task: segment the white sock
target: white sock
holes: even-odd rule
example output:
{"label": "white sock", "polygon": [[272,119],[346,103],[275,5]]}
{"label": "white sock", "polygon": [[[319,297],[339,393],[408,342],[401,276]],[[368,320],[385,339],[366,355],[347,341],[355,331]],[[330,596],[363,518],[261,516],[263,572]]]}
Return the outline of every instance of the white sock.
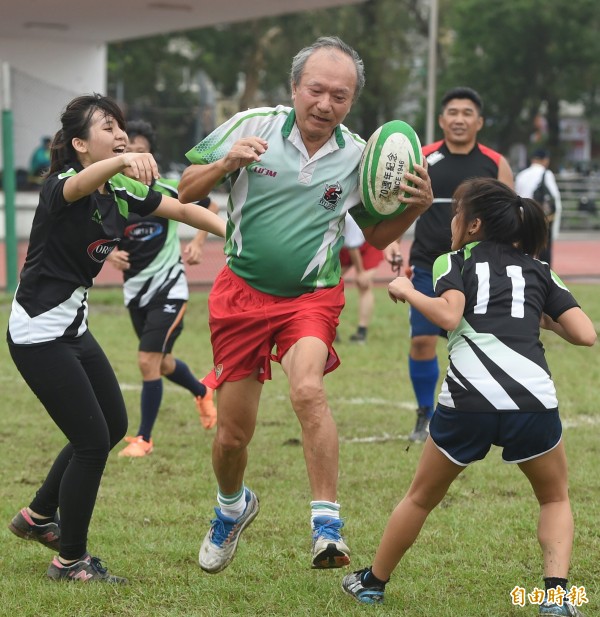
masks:
{"label": "white sock", "polygon": [[311,525],[314,525],[314,521],[315,517],[320,517],[324,516],[333,519],[339,519],[340,506],[337,502],[323,501],[310,501],[311,509]]}
{"label": "white sock", "polygon": [[246,507],[245,492],[245,487],[243,486],[239,491],[232,495],[223,495],[219,489],[217,496],[217,500],[222,514],[235,520],[239,518],[244,512]]}

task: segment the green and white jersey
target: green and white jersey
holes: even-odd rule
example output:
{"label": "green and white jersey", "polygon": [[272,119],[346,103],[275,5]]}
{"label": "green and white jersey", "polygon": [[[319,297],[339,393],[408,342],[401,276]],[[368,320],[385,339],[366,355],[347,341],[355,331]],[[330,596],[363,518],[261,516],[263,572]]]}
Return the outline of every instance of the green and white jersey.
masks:
{"label": "green and white jersey", "polygon": [[231,174],[232,187],[228,202],[228,218],[225,251],[228,266],[254,288],[276,296],[295,297],[319,288],[335,286],[340,282],[339,252],[343,244],[344,219],[348,209],[360,203],[358,188],[358,166],[366,142],[342,125],[337,127],[329,140],[313,156],[309,157],[296,124],[294,109],[283,106],[271,108],[258,108],[239,113],[216,129],[186,155],[192,163],[207,164],[223,158],[237,140],[251,136],[261,137],[268,142],[268,148],[260,160]]}
{"label": "green and white jersey", "polygon": [[[177,232],[179,222],[154,215],[142,217],[130,211],[127,221],[127,225],[118,248],[129,253],[129,269],[124,271],[124,295],[125,305],[132,308],[147,306],[154,298],[159,297],[164,300],[187,300],[189,296],[188,287],[181,255],[179,238]],[[160,179],[152,183],[152,189],[165,195],[178,199],[178,180]]]}

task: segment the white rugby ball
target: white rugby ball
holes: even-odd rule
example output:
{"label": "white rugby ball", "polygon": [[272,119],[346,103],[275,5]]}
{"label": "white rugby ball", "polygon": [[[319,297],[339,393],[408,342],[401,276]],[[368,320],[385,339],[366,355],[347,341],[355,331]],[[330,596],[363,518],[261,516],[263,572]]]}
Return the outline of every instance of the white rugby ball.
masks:
{"label": "white rugby ball", "polygon": [[[404,173],[414,171],[414,163],[422,164],[422,154],[420,141],[414,129],[408,123],[398,120],[393,120],[379,127],[368,140],[359,165],[359,188],[363,204],[370,214],[379,219],[393,218],[403,212],[408,205],[402,201],[402,197],[411,197],[408,193],[401,191],[399,185],[404,181]],[[406,184],[413,186],[407,180]]]}

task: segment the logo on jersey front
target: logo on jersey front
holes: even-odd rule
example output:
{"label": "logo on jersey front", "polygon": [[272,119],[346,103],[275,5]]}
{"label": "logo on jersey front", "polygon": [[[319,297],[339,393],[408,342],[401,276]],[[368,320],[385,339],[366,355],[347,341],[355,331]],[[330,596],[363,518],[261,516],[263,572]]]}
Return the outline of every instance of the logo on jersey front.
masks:
{"label": "logo on jersey front", "polygon": [[258,163],[254,163],[246,167],[247,171],[256,174],[271,177],[276,177],[277,172],[262,166]]}
{"label": "logo on jersey front", "polygon": [[320,205],[326,209],[333,211],[337,206],[341,197],[343,190],[339,182],[335,182],[337,183],[329,185],[327,183],[325,186],[325,190],[322,196],[319,201],[319,205]]}
{"label": "logo on jersey front", "polygon": [[91,220],[96,223],[98,224],[102,224],[102,217],[97,207],[93,214]]}
{"label": "logo on jersey front", "polygon": [[112,240],[104,239],[98,240],[90,244],[87,248],[87,255],[93,260],[98,263],[103,263],[111,252],[117,245],[121,239],[117,238]]}
{"label": "logo on jersey front", "polygon": [[147,222],[143,221],[143,222],[138,223],[127,226],[125,230],[125,237],[130,240],[143,242],[148,241],[155,237],[160,235],[163,231],[163,225],[157,222]]}
{"label": "logo on jersey front", "polygon": [[428,165],[432,166],[434,165],[445,158],[443,154],[439,151],[434,151],[436,152],[431,153],[427,158]]}

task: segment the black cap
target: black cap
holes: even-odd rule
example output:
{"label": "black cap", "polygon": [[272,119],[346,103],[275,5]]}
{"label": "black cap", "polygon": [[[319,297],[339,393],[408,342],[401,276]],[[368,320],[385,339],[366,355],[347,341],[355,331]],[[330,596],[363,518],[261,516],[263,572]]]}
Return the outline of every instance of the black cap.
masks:
{"label": "black cap", "polygon": [[549,158],[549,152],[546,150],[542,148],[537,148],[532,152],[531,157],[533,159],[544,159]]}

